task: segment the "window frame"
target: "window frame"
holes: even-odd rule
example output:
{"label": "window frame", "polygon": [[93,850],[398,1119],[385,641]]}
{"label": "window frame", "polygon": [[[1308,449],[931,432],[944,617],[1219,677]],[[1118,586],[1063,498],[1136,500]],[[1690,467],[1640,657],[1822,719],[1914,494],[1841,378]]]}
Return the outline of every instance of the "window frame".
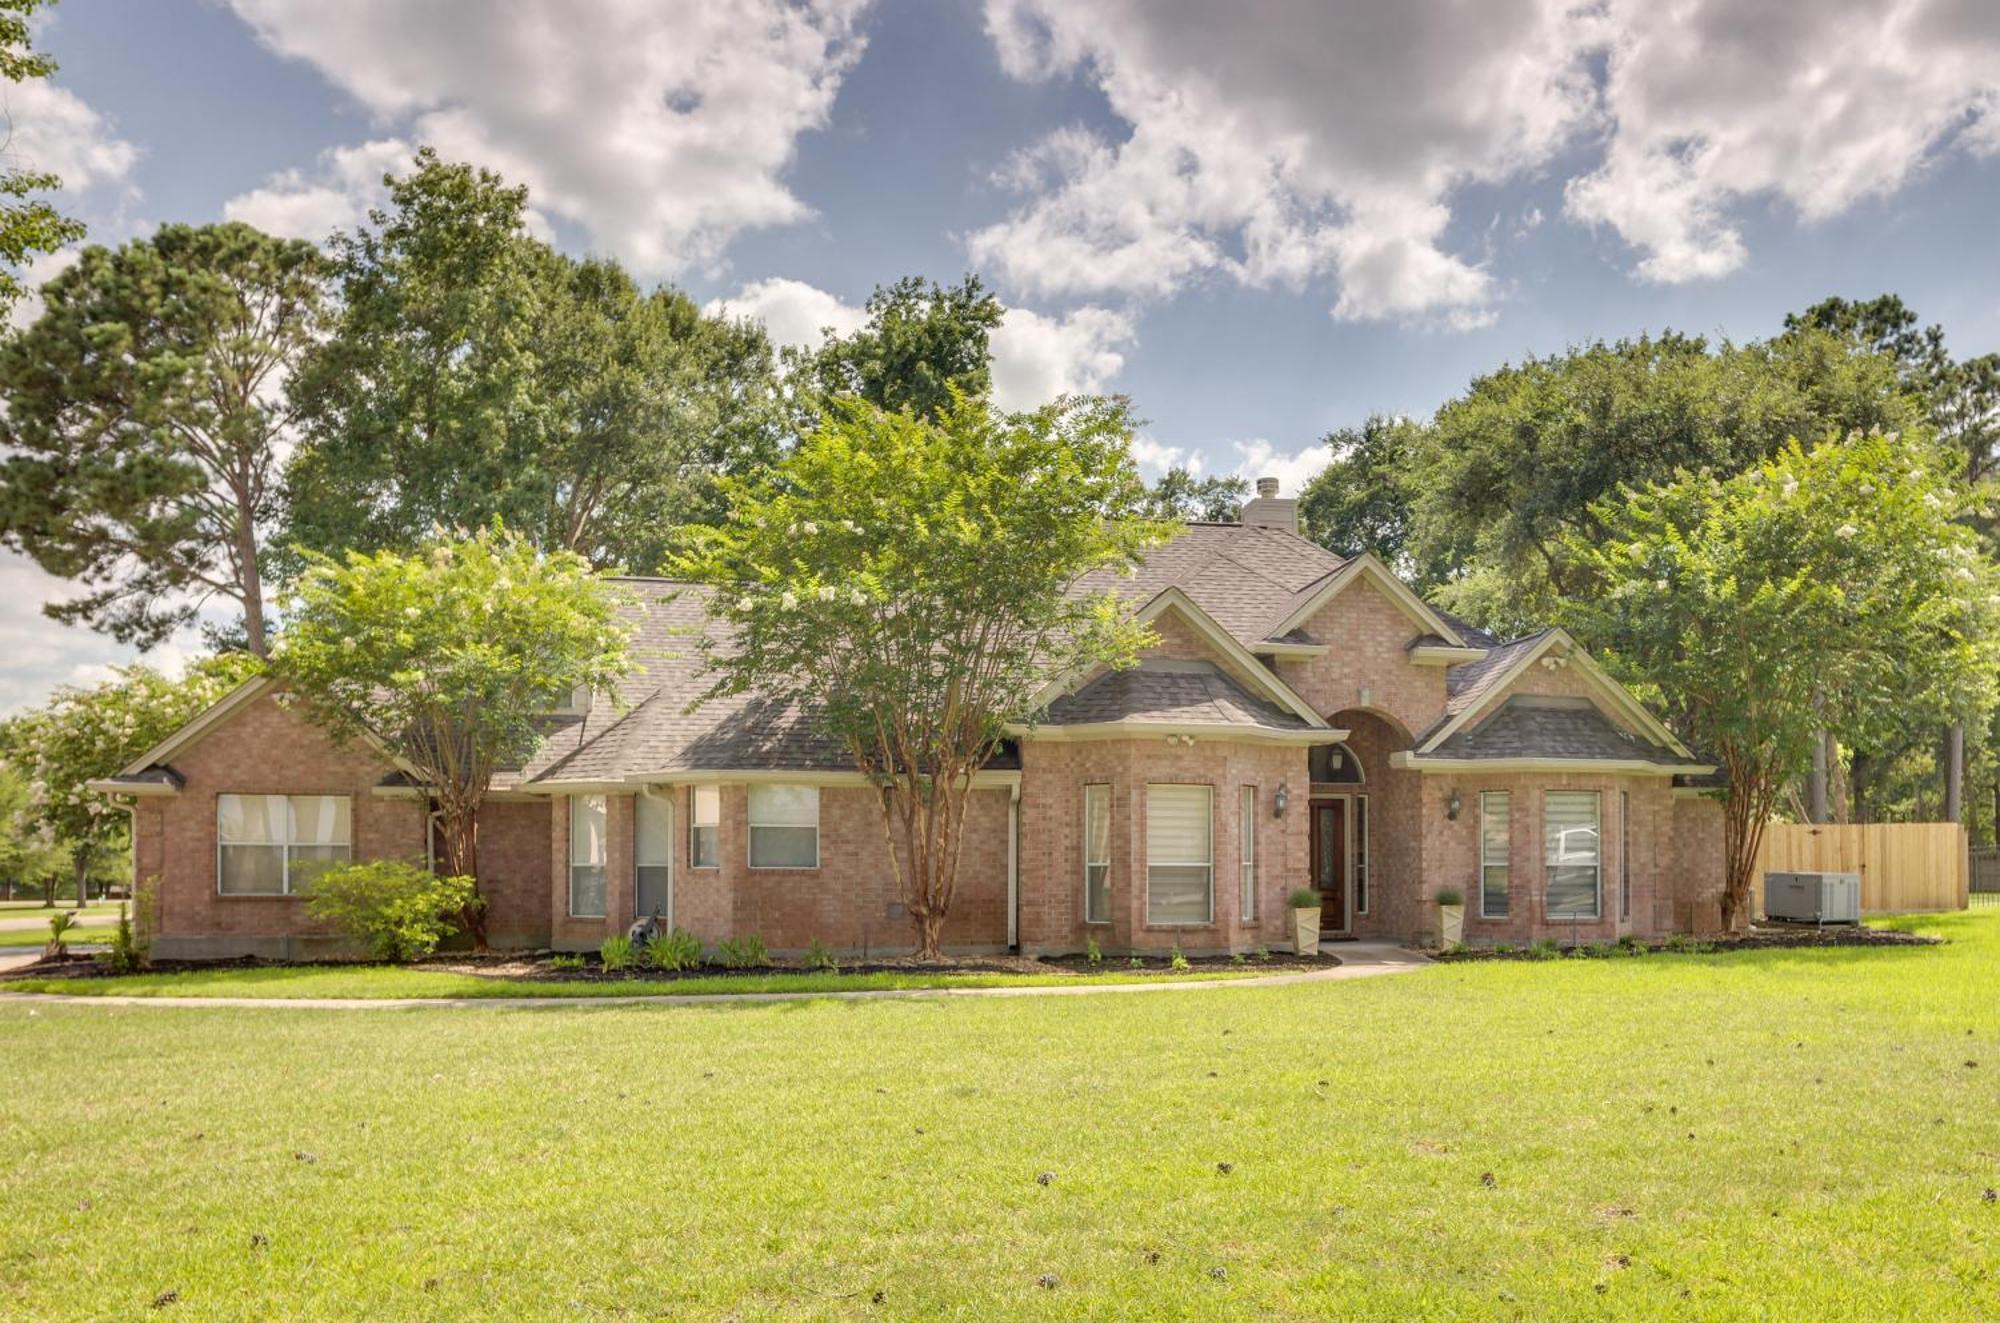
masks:
{"label": "window frame", "polygon": [[[566,907],[567,917],[571,919],[602,920],[609,918],[609,843],[610,829],[609,796],[600,792],[569,795],[567,836]],[[588,805],[592,800],[598,803],[603,825],[599,838],[603,847],[603,858],[595,863],[577,858],[577,815],[580,806]],[[602,908],[596,913],[578,912],[577,904],[576,879],[580,868],[598,870],[603,893]]]}
{"label": "window frame", "polygon": [[[1145,926],[1149,928],[1192,928],[1212,927],[1216,923],[1214,848],[1214,787],[1212,783],[1151,782],[1146,785],[1147,841],[1147,862]],[[1154,791],[1161,790],[1198,790],[1203,792],[1207,807],[1207,861],[1177,860],[1164,862],[1154,859],[1152,836]],[[1206,870],[1206,915],[1200,920],[1155,919],[1152,906],[1154,869],[1163,868],[1188,868],[1201,867]]]}
{"label": "window frame", "polygon": [[[687,845],[690,870],[720,870],[722,856],[720,830],[722,814],[721,807],[721,786],[717,784],[694,784],[689,787],[688,840]],[[707,862],[702,862],[698,851],[699,831],[708,830],[714,833],[712,858]],[[705,823],[701,820],[700,805],[705,792],[713,798],[715,814],[713,822]]]}
{"label": "window frame", "polygon": [[[1486,790],[1479,793],[1476,855],[1480,895],[1480,919],[1505,920],[1511,918],[1511,853],[1513,837],[1510,790]],[[1487,825],[1490,810],[1488,801],[1496,798],[1505,805],[1506,831],[1501,858],[1497,862],[1487,857],[1488,838]],[[1506,903],[1497,913],[1488,907],[1487,872],[1490,867],[1507,870],[1507,884],[1500,892]]]}
{"label": "window frame", "polygon": [[1259,786],[1243,785],[1239,792],[1239,922],[1256,923],[1258,914],[1257,887],[1256,829],[1259,811]]}
{"label": "window frame", "polygon": [[[746,792],[746,827],[745,860],[748,870],[764,872],[792,872],[817,871],[821,866],[822,853],[821,848],[821,787],[815,784],[792,782],[759,782],[750,784]],[[811,791],[813,810],[813,860],[811,864],[758,864],[755,860],[757,835],[760,825],[766,828],[798,829],[802,824],[784,823],[757,823],[753,815],[758,789],[797,789]]]}
{"label": "window frame", "polygon": [[[666,873],[666,905],[662,921],[670,931],[673,925],[675,894],[675,875],[673,851],[674,833],[674,799],[668,795],[649,795],[642,791],[633,798],[633,845],[632,854],[633,908],[636,916],[647,917],[640,907],[640,869],[665,867]],[[664,834],[665,854],[662,862],[654,864],[642,863],[640,817],[649,802],[668,816]]]}
{"label": "window frame", "polygon": [[1369,834],[1372,828],[1372,819],[1366,794],[1349,795],[1350,809],[1350,832],[1349,889],[1355,903],[1353,913],[1360,916],[1368,915],[1372,878],[1370,864],[1372,856],[1369,846]]}
{"label": "window frame", "polygon": [[[1546,790],[1543,795],[1544,805],[1543,836],[1543,889],[1542,906],[1544,918],[1549,921],[1571,923],[1600,920],[1604,917],[1603,792],[1595,790]],[[1559,796],[1587,797],[1592,801],[1595,856],[1591,866],[1593,877],[1593,907],[1589,912],[1557,911],[1550,901],[1550,888],[1556,867],[1579,868],[1583,865],[1560,864],[1549,859],[1550,818],[1552,802]]]}
{"label": "window frame", "polygon": [[1629,921],[1631,917],[1631,894],[1632,882],[1631,865],[1630,796],[1629,791],[1621,789],[1619,810],[1620,824],[1619,847],[1619,916],[1622,921]]}
{"label": "window frame", "polygon": [[[1080,852],[1082,856],[1083,922],[1088,926],[1108,926],[1112,924],[1111,866],[1111,785],[1105,782],[1090,782],[1082,786],[1082,837]],[[1093,798],[1100,802],[1105,824],[1105,857],[1100,860],[1091,860],[1091,813]],[[1091,870],[1094,866],[1103,868],[1104,911],[1101,917],[1092,917],[1091,896]]]}
{"label": "window frame", "polygon": [[[315,792],[274,794],[258,792],[217,792],[214,805],[215,839],[215,894],[222,899],[264,899],[298,897],[307,894],[305,887],[293,887],[294,851],[300,848],[342,848],[347,851],[344,862],[353,862],[354,799],[352,795]],[[225,840],[222,823],[223,803],[227,799],[251,799],[278,800],[283,806],[284,840]],[[223,852],[228,847],[278,849],[280,864],[280,889],[276,891],[227,891],[223,889]],[[347,807],[347,839],[343,842],[301,842],[295,838],[292,802],[296,799],[329,799],[344,802]],[[343,860],[327,860],[326,867],[335,866]]]}

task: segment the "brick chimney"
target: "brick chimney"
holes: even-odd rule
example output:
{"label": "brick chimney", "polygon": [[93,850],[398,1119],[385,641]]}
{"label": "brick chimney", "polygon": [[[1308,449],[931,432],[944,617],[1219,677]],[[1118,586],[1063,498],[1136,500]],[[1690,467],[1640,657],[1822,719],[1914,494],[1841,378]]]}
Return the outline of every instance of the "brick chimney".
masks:
{"label": "brick chimney", "polygon": [[1246,526],[1278,528],[1297,533],[1297,500],[1292,498],[1278,498],[1279,484],[1275,477],[1260,477],[1256,482],[1257,497],[1244,503],[1240,512],[1241,522]]}

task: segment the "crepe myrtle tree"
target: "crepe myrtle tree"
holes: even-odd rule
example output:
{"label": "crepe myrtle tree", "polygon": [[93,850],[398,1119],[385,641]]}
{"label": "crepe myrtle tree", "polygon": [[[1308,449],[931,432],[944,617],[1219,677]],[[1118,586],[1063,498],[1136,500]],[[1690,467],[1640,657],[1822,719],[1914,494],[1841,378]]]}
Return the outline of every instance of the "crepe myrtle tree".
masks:
{"label": "crepe myrtle tree", "polygon": [[521,766],[545,735],[547,718],[578,688],[609,689],[632,667],[629,631],[618,615],[619,593],[577,552],[543,551],[497,525],[470,536],[438,533],[412,552],[351,552],[342,560],[311,554],[286,601],[286,627],[273,660],[273,672],[311,705],[316,716],[336,738],[377,740],[419,778],[436,806],[444,874],[474,877],[475,887],[461,917],[478,947],[485,948],[484,908],[477,892],[477,815],[497,770]]}
{"label": "crepe myrtle tree", "polygon": [[1100,664],[1129,666],[1150,637],[1109,591],[1078,591],[1078,579],[1095,571],[1128,571],[1175,526],[1154,516],[1128,450],[1133,424],[1125,402],[1097,397],[1069,397],[1032,412],[1005,415],[955,390],[936,421],[854,400],[838,402],[774,470],[726,480],[732,515],[721,529],[695,531],[680,572],[716,588],[712,610],[730,625],[728,646],[710,645],[711,696],[755,693],[810,713],[843,742],[858,769],[875,782],[900,898],[913,919],[920,959],[939,959],[942,928],[952,903],[971,781],[1015,724],[1032,722],[1048,677]]}
{"label": "crepe myrtle tree", "polygon": [[127,666],[96,686],[59,688],[45,705],[16,716],[0,730],[0,754],[26,782],[26,800],[17,813],[16,828],[67,852],[79,905],[86,903],[86,888],[94,862],[123,839],[128,827],[127,810],[112,798],[87,788],[87,782],[113,774],[145,753],[255,673],[259,663],[243,653],[198,658],[178,679],[146,665]]}
{"label": "crepe myrtle tree", "polygon": [[1671,481],[1597,505],[1603,540],[1572,539],[1568,551],[1603,583],[1603,592],[1568,606],[1573,627],[1609,666],[1639,687],[1652,687],[1690,745],[1717,761],[1726,775],[1724,924],[1733,927],[1745,920],[1762,833],[1784,788],[1807,773],[1818,732],[1829,726],[1862,733],[1916,714],[1937,722],[1979,719],[1993,702],[2000,583],[1965,518],[1973,501],[1953,459],[1921,439],[1855,433],[1806,448],[1794,440],[1770,459],[1727,479],[1684,471]]}

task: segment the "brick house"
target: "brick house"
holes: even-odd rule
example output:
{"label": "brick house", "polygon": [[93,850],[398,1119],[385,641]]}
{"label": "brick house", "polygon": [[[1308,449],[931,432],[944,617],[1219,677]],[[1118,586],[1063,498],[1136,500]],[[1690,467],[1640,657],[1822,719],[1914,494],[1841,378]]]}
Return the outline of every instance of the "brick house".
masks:
{"label": "brick house", "polygon": [[[1433,931],[1440,888],[1464,894],[1467,940],[1599,939],[1713,927],[1723,878],[1721,809],[1691,784],[1711,771],[1560,630],[1503,642],[1429,605],[1371,556],[1343,560],[1297,535],[1295,505],[1265,479],[1238,524],[1191,524],[1130,579],[1104,579],[1159,635],[1139,666],[1052,684],[1044,713],[976,777],[947,945],[956,951],[1074,952],[1094,937],[1105,952],[1222,952],[1291,946],[1290,892],[1309,885],[1322,897],[1321,936],[1416,940]],[[614,699],[576,702],[531,762],[497,785],[479,825],[481,876],[495,945],[589,949],[649,912],[710,942],[754,931],[775,951],[800,951],[816,940],[851,954],[908,950],[912,931],[899,906],[875,797],[837,745],[795,714],[750,696],[688,708],[705,686],[693,638],[704,626],[703,590],[657,580],[631,580],[641,665]],[[331,742],[274,682],[254,679],[127,768],[92,785],[131,804],[136,877],[158,879],[160,955],[307,955],[330,947],[303,911],[302,881],[325,859],[427,855],[428,800],[384,749]]]}

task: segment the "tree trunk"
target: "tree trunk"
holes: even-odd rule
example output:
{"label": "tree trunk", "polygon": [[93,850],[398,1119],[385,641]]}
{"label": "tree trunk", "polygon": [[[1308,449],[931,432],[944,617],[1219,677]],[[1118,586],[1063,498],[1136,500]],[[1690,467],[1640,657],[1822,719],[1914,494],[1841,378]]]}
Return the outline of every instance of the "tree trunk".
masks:
{"label": "tree trunk", "polygon": [[1944,820],[1955,823],[1963,820],[1964,727],[1961,722],[1950,727],[1945,740],[1944,759]]}
{"label": "tree trunk", "polygon": [[241,570],[241,586],[246,638],[248,651],[259,659],[268,658],[268,643],[254,526],[248,511],[239,511],[239,523],[237,555]]}
{"label": "tree trunk", "polygon": [[1868,802],[1875,762],[1872,755],[1857,751],[1852,755],[1850,769],[1850,790],[1853,822],[1865,825],[1870,819]]}
{"label": "tree trunk", "polygon": [[477,856],[477,806],[469,807],[445,807],[440,810],[444,876],[472,877],[474,885],[472,899],[460,914],[461,922],[472,939],[477,952],[489,951],[484,901],[478,889]]}
{"label": "tree trunk", "polygon": [[88,906],[88,876],[91,859],[91,853],[88,847],[78,846],[72,852],[72,856],[77,903],[80,910]]}
{"label": "tree trunk", "polygon": [[1827,734],[1821,731],[1814,739],[1811,769],[1808,780],[1807,815],[1809,821],[1816,824],[1827,823],[1829,815]]}

